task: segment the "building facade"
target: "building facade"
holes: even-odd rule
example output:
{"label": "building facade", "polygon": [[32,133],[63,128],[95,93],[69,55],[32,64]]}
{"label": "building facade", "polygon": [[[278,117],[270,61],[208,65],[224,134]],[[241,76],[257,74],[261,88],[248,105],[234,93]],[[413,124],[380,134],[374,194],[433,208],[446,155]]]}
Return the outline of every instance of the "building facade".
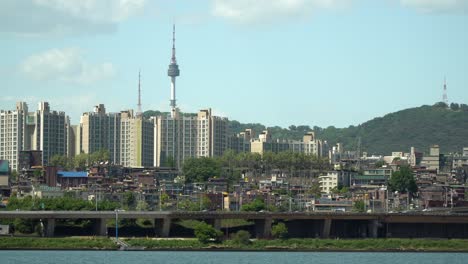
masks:
{"label": "building facade", "polygon": [[46,102],[40,102],[37,112],[28,112],[28,108],[26,102],[18,102],[15,111],[0,111],[0,159],[4,159],[9,160],[12,169],[15,170],[21,169],[18,166],[19,152],[25,150],[37,150],[42,151],[42,164],[47,165],[51,157],[55,155],[63,155],[68,156],[70,147],[70,122],[68,117],[64,112],[54,111],[50,110],[50,105]]}
{"label": "building facade", "polygon": [[0,160],[7,160],[12,170],[18,170],[18,164],[19,152],[24,149],[24,141],[25,127],[28,110],[26,103],[22,102],[18,102],[16,105],[16,110],[8,111],[0,110]]}
{"label": "building facade", "polygon": [[79,142],[77,141],[80,147],[78,147],[79,151],[77,154],[82,153],[92,153],[104,149],[109,151],[110,162],[115,164],[120,162],[121,146],[120,142],[121,138],[120,134],[121,132],[121,113],[106,113],[105,107],[102,103],[97,106],[95,106],[94,111],[85,113],[81,116],[79,128],[72,130],[74,131],[79,129],[79,132],[75,132],[78,139],[79,137]]}

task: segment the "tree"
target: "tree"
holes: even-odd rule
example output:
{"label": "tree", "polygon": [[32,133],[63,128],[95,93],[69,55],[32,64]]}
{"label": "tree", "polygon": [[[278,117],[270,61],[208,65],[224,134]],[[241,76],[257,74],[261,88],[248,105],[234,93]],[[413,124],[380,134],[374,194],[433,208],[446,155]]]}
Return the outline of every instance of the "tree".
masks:
{"label": "tree", "polygon": [[65,169],[68,169],[69,162],[68,164],[68,159],[66,156],[62,155],[56,155],[52,156],[49,162],[49,165],[58,167],[67,170]]}
{"label": "tree", "polygon": [[136,210],[139,211],[147,211],[148,209],[148,203],[142,200],[139,200],[137,203]]}
{"label": "tree", "polygon": [[251,202],[246,204],[243,204],[241,208],[241,211],[252,211],[257,212],[265,209],[265,204],[263,200],[257,197],[257,198],[253,199],[255,200]]}
{"label": "tree", "polygon": [[457,111],[460,110],[460,105],[456,103],[452,103],[451,102],[450,107],[453,111]]}
{"label": "tree", "polygon": [[466,104],[460,104],[460,110],[464,112],[468,112],[468,105]]}
{"label": "tree", "polygon": [[448,105],[444,102],[439,102],[435,104],[434,103],[434,107],[439,108],[448,108]]}
{"label": "tree", "polygon": [[360,200],[359,201],[355,201],[353,205],[353,210],[357,212],[365,212],[365,206],[364,201]]}
{"label": "tree", "polygon": [[285,224],[281,222],[273,226],[271,232],[273,237],[279,239],[286,239],[288,235],[288,230]]}
{"label": "tree", "polygon": [[375,163],[375,167],[378,168],[383,167],[385,165],[385,161],[384,160],[380,160]]}
{"label": "tree", "polygon": [[220,242],[222,237],[222,232],[216,229],[212,226],[204,222],[199,222],[195,227],[194,232],[196,237],[200,242],[205,244],[211,241],[216,242]]}
{"label": "tree", "polygon": [[184,164],[182,170],[185,177],[186,182],[190,183],[193,182],[206,182],[209,178],[221,175],[221,167],[218,161],[212,158],[204,157],[199,158],[190,158],[184,161]]}
{"label": "tree", "polygon": [[101,150],[88,154],[88,160],[87,164],[89,165],[98,164],[98,163],[108,161],[110,156],[109,151],[105,149],[101,149]]}
{"label": "tree", "polygon": [[311,186],[307,191],[307,193],[313,195],[315,197],[321,197],[322,189],[321,191],[320,184],[318,182],[314,182],[314,184],[313,182]]}
{"label": "tree", "polygon": [[12,181],[16,181],[18,177],[18,172],[15,170],[12,171],[10,176]]}
{"label": "tree", "polygon": [[84,153],[80,153],[74,157],[74,161],[73,164],[74,169],[81,171],[86,170],[88,162],[88,155]]}
{"label": "tree", "polygon": [[413,193],[417,191],[417,186],[412,172],[409,166],[403,166],[397,171],[393,172],[388,184],[391,191],[397,191],[401,193],[411,192]]}
{"label": "tree", "polygon": [[247,245],[251,243],[250,238],[250,233],[247,231],[243,230],[239,230],[238,232],[233,235],[232,240],[235,244],[242,245]]}
{"label": "tree", "polygon": [[132,208],[134,205],[136,201],[136,198],[133,192],[128,191],[123,194],[123,199],[124,203],[128,208]]}

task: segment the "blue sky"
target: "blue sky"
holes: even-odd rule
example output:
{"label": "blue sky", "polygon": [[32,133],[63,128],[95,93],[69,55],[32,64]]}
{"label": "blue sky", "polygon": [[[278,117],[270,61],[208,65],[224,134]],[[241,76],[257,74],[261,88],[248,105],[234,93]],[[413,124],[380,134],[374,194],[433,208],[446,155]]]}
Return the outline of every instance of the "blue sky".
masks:
{"label": "blue sky", "polygon": [[50,101],[52,109],[63,111],[70,115],[73,124],[78,124],[80,113],[92,110],[94,105],[104,103],[110,112],[136,108],[138,72],[141,68],[143,110],[169,111],[170,86],[167,71],[171,53],[172,23],[177,23],[177,57],[181,73],[177,80],[177,102],[182,111],[192,112],[211,107],[216,114],[243,122],[259,122],[269,126],[310,125],[343,127],[358,124],[393,111],[441,101],[443,80],[447,77],[449,102],[468,103],[468,0],[158,0],[92,0],[80,1],[58,0],[1,0],[0,5],[0,49],[2,53],[0,64],[0,109],[14,109],[16,101],[28,101],[30,109],[35,110],[39,101]]}

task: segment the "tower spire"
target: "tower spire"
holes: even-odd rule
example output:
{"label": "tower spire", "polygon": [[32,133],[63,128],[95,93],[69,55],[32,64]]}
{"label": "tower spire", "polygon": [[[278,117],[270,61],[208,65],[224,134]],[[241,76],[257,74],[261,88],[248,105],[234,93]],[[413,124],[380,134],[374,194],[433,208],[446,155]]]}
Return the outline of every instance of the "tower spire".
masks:
{"label": "tower spire", "polygon": [[142,112],[141,99],[141,70],[139,70],[138,81],[138,102],[137,106],[138,106],[137,112],[137,116],[139,117],[142,116]]}
{"label": "tower spire", "polygon": [[168,71],[168,75],[171,79],[171,97],[170,101],[171,111],[171,115],[174,119],[175,118],[177,114],[176,99],[176,77],[180,75],[180,71],[176,60],[175,47],[175,24],[173,24],[173,37],[172,42],[173,40],[172,51],[172,56]]}
{"label": "tower spire", "polygon": [[173,36],[172,43],[173,41],[172,50],[172,54],[171,63],[177,63],[176,60],[176,56],[175,41],[175,24],[173,24]]}

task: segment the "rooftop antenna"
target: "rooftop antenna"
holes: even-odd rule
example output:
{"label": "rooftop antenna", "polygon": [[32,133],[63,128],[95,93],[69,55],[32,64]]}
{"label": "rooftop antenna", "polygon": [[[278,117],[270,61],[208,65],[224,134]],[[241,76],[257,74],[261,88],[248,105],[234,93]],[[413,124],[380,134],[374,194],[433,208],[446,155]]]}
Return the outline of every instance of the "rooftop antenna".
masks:
{"label": "rooftop antenna", "polygon": [[137,107],[138,105],[137,113],[137,117],[141,117],[142,115],[141,97],[141,70],[139,70],[138,81],[138,102]]}

